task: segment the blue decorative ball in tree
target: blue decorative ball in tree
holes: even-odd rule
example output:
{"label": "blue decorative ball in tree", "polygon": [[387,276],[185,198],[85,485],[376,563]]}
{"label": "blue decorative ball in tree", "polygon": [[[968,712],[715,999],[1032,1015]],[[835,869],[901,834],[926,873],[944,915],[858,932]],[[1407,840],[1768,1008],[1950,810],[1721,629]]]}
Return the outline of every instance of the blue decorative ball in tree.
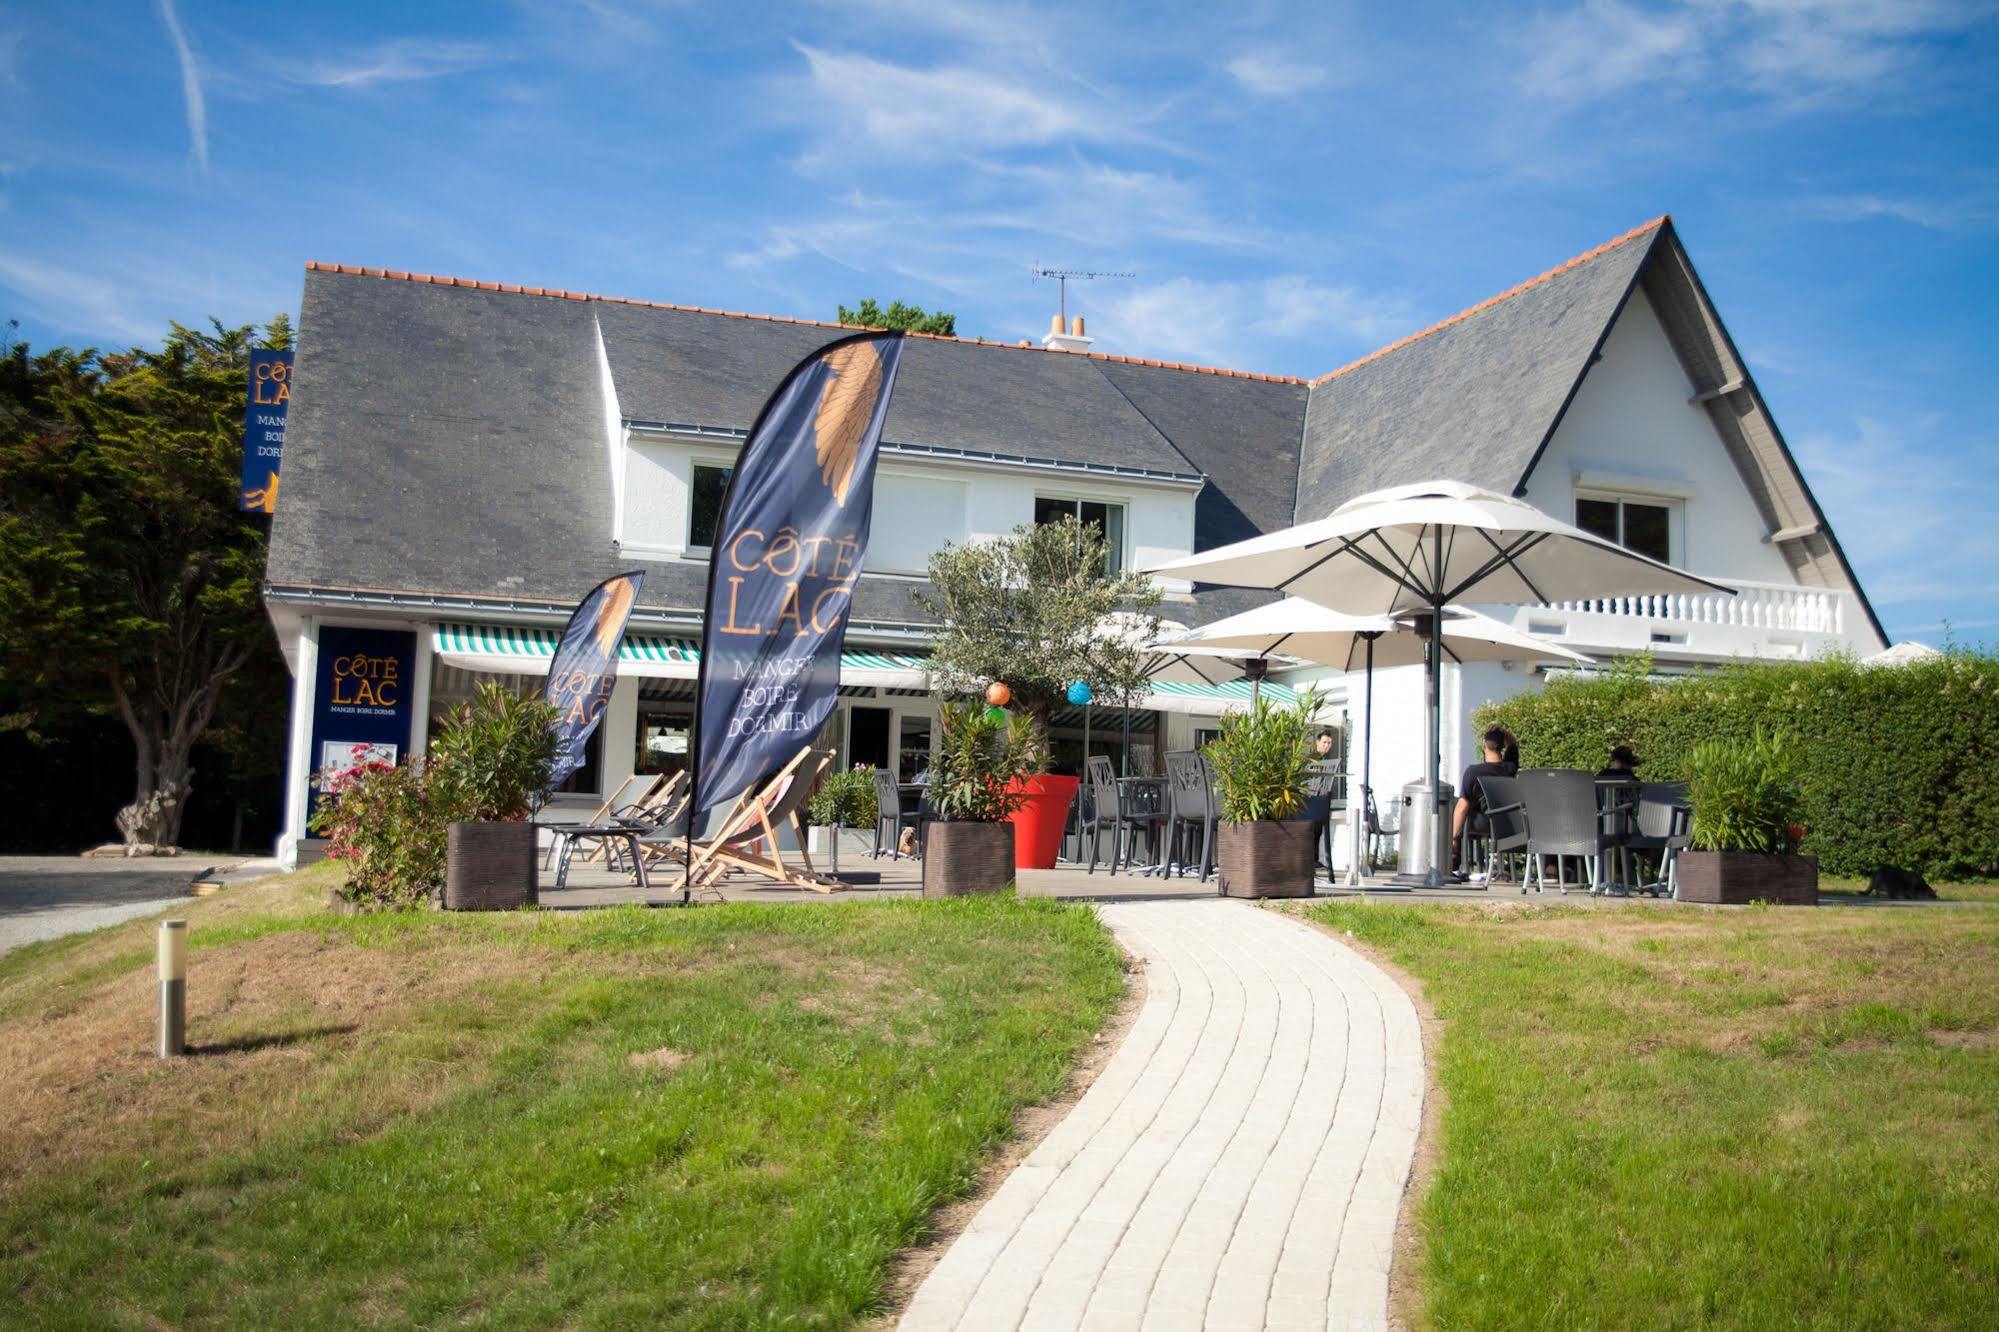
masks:
{"label": "blue decorative ball in tree", "polygon": [[1077,680],[1069,685],[1066,692],[1067,699],[1070,704],[1076,706],[1084,706],[1090,704],[1093,700],[1094,695],[1088,683],[1082,680]]}

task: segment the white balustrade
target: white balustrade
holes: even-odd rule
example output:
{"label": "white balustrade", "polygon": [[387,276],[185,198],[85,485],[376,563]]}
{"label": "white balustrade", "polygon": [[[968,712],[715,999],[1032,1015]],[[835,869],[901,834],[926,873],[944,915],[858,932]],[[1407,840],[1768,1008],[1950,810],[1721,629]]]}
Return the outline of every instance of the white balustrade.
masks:
{"label": "white balustrade", "polygon": [[1772,631],[1838,635],[1844,631],[1844,594],[1838,591],[1804,586],[1716,580],[1737,590],[1734,596],[1718,593],[1680,593],[1612,597],[1553,603],[1551,609],[1562,612],[1637,617],[1665,623],[1720,625]]}

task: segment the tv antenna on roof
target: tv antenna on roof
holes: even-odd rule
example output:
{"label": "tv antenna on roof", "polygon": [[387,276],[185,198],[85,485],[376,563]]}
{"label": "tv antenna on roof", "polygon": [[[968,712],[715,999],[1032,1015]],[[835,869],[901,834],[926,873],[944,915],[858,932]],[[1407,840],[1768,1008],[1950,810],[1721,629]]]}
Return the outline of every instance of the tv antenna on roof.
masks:
{"label": "tv antenna on roof", "polygon": [[1031,271],[1036,277],[1055,278],[1058,282],[1058,309],[1066,328],[1066,281],[1071,280],[1117,279],[1134,277],[1136,273],[1129,271],[1097,271],[1067,270],[1047,267],[1036,264],[1031,267]]}

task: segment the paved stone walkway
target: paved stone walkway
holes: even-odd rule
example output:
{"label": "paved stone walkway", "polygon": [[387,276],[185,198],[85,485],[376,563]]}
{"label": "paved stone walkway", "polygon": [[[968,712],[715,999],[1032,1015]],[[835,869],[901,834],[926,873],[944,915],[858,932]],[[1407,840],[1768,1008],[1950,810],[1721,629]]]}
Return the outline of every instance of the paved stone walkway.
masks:
{"label": "paved stone walkway", "polygon": [[1352,951],[1299,923],[1243,903],[1209,899],[1103,903],[1101,917],[1145,966],[1150,994],[1123,1044],[1073,1111],[1007,1179],[920,1287],[902,1321],[903,1328],[1344,1328],[1385,1326],[1393,1235],[1418,1131],[1424,1086],[1420,1028],[1413,1004],[1392,980]]}

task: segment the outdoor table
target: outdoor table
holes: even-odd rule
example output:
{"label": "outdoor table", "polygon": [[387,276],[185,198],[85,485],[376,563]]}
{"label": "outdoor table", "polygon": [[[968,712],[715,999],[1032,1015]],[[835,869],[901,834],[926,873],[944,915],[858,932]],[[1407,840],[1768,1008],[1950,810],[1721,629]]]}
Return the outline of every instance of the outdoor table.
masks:
{"label": "outdoor table", "polygon": [[[620,819],[622,826],[587,827],[588,836],[606,841],[615,839],[624,841],[635,870],[637,886],[643,889],[649,886],[644,853],[639,841],[651,830],[647,826],[628,820]],[[565,888],[569,864],[574,845],[574,840],[566,843],[558,860],[554,889],[559,892]]]}
{"label": "outdoor table", "polygon": [[1615,864],[1615,875],[1606,874],[1605,889],[1633,890],[1632,860],[1625,843],[1635,831],[1637,805],[1641,791],[1640,784],[1631,778],[1599,778],[1595,781],[1600,821],[1605,832],[1615,843],[1606,869]]}
{"label": "outdoor table", "polygon": [[[1163,777],[1128,776],[1117,779],[1122,795],[1129,792],[1129,806],[1136,812],[1164,813],[1167,779]],[[1133,872],[1140,876],[1164,874],[1166,870],[1163,842],[1163,828],[1154,834],[1153,852],[1155,863],[1137,867]]]}

